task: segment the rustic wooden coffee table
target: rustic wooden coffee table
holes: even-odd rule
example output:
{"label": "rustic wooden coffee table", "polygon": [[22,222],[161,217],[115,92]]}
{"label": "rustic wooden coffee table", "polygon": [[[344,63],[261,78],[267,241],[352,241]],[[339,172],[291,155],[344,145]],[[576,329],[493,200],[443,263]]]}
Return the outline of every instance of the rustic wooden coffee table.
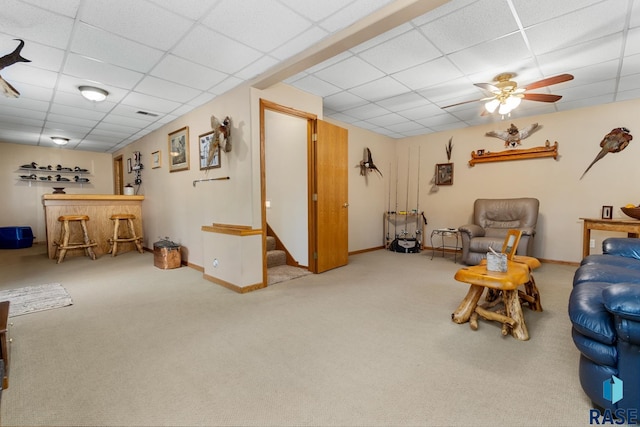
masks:
{"label": "rustic wooden coffee table", "polygon": [[[452,320],[456,323],[462,324],[471,321],[471,329],[477,329],[477,319],[478,315],[488,320],[497,321],[503,324],[502,332],[504,336],[510,330],[513,337],[520,340],[528,340],[529,336],[520,301],[518,287],[522,285],[535,286],[531,273],[532,268],[539,266],[539,262],[534,263],[535,257],[527,262],[520,262],[513,260],[507,260],[507,272],[487,271],[486,263],[475,266],[471,266],[460,269],[453,277],[458,281],[470,284],[469,291],[456,310],[452,314]],[[505,314],[497,313],[477,304],[486,288],[501,292],[505,308]],[[542,311],[539,301],[539,296],[536,287],[534,295],[527,295],[531,292],[524,293],[530,298],[523,298],[529,302],[534,310]]]}

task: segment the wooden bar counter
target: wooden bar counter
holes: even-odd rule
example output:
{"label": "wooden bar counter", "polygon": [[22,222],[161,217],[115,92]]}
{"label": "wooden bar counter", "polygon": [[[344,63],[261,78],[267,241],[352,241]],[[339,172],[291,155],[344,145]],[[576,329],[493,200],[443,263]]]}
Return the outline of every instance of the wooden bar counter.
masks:
{"label": "wooden bar counter", "polygon": [[[142,229],[142,202],[145,196],[106,195],[96,194],[44,194],[42,198],[45,214],[46,236],[49,258],[54,258],[56,249],[53,242],[59,239],[61,228],[58,217],[62,215],[87,215],[91,218],[87,222],[89,237],[99,245],[94,248],[97,256],[108,253],[110,247],[108,239],[113,237],[113,223],[110,219],[111,215],[118,213],[135,214],[134,227],[138,236],[143,236]],[[137,249],[134,244],[125,243],[117,249],[119,253]],[[69,251],[67,256],[84,255],[83,250]],[[82,239],[73,233],[72,233],[72,239]]]}

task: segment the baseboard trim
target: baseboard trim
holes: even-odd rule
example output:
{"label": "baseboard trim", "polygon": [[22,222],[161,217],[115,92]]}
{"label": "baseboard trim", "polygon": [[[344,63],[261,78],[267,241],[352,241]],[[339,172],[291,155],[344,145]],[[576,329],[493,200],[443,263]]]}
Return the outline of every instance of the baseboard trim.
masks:
{"label": "baseboard trim", "polygon": [[384,246],[379,246],[377,247],[373,247],[371,248],[354,251],[348,253],[349,256],[364,253],[370,252],[382,249],[385,249]]}
{"label": "baseboard trim", "polygon": [[266,285],[259,283],[252,285],[241,287],[231,283],[215,277],[207,274],[203,274],[203,278],[233,291],[242,294],[254,291],[260,289],[265,288]]}

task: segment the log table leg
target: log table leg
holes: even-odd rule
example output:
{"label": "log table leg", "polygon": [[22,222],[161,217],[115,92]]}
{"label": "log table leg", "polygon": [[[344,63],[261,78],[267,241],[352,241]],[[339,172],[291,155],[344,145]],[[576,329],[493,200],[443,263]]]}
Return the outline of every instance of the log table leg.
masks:
{"label": "log table leg", "polygon": [[508,290],[504,291],[504,301],[506,313],[507,316],[515,321],[515,325],[512,326],[512,336],[519,340],[525,341],[529,339],[528,331],[524,319],[519,296],[517,290]]}
{"label": "log table leg", "polygon": [[478,302],[485,288],[483,286],[475,285],[471,285],[467,294],[458,307],[451,316],[454,322],[460,324],[465,323],[469,320],[471,315],[475,310]]}

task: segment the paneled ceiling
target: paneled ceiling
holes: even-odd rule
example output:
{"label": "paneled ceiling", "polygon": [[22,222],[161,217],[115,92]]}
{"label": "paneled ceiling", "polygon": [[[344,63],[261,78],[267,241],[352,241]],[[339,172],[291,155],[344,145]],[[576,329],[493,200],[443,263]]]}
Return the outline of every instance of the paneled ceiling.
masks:
{"label": "paneled ceiling", "polygon": [[[51,135],[70,138],[66,148],[111,153],[239,85],[248,83],[260,88],[279,80],[323,98],[325,116],[395,138],[431,133],[501,120],[498,114],[481,116],[482,102],[472,102],[449,108],[442,107],[487,96],[475,83],[492,82],[497,73],[512,72],[520,86],[562,73],[575,75],[573,80],[531,92],[562,95],[560,102],[546,103],[525,100],[511,115],[512,119],[631,99],[640,97],[640,0],[381,0],[3,0],[0,16],[0,56],[14,51],[20,38],[26,42],[21,55],[33,62],[13,64],[0,70],[0,75],[22,94],[19,98],[0,97],[0,141],[52,147]],[[82,99],[77,88],[82,85],[94,85],[109,91],[109,98],[100,104]]]}

